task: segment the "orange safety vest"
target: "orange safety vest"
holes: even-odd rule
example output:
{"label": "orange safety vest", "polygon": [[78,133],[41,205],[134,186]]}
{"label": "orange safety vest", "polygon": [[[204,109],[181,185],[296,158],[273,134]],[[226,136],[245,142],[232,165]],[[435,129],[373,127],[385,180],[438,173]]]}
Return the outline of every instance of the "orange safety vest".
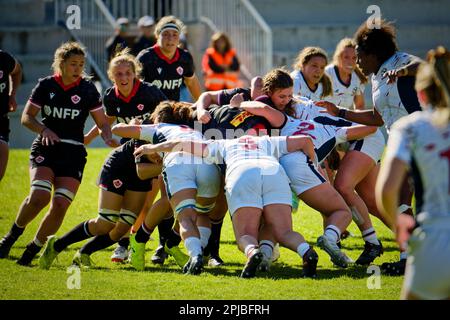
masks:
{"label": "orange safety vest", "polygon": [[209,65],[208,61],[210,56],[218,66],[231,65],[236,54],[234,49],[229,50],[224,56],[219,53],[213,48],[208,48],[205,53],[202,60],[202,67],[204,72],[204,76],[205,88],[209,91],[214,91],[218,90],[234,88],[239,87],[240,82],[239,79],[239,72],[231,71],[226,71],[223,73],[217,73],[212,70]]}

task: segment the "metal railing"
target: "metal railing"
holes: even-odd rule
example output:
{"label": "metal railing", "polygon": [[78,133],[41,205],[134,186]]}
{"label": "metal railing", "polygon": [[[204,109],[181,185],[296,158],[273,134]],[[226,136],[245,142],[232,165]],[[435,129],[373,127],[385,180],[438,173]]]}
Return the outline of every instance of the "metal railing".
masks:
{"label": "metal railing", "polygon": [[[272,58],[273,54],[271,29],[248,0],[119,0],[55,0],[55,22],[64,23],[68,17],[67,8],[72,5],[80,7],[81,29],[70,29],[71,34],[85,45],[90,54],[88,62],[101,79],[103,85],[109,85],[106,75],[106,71],[108,59],[105,48],[105,44],[108,38],[114,35],[115,19],[122,16],[127,17],[131,23],[136,23],[139,18],[144,15],[151,15],[158,18],[164,15],[171,14],[176,16],[186,23],[203,22],[213,31],[219,30],[228,34],[238,54],[243,75],[249,79],[256,75],[263,75],[272,68]],[[203,51],[195,54],[202,55]]]}

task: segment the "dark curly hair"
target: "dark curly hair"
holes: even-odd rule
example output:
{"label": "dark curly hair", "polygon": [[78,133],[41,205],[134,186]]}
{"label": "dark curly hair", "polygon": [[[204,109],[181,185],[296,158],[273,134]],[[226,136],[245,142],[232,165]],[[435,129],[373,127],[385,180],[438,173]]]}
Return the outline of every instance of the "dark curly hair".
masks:
{"label": "dark curly hair", "polygon": [[188,125],[192,118],[193,109],[191,104],[185,102],[167,101],[163,101],[158,105],[152,113],[150,118],[153,123],[160,123],[183,124]]}

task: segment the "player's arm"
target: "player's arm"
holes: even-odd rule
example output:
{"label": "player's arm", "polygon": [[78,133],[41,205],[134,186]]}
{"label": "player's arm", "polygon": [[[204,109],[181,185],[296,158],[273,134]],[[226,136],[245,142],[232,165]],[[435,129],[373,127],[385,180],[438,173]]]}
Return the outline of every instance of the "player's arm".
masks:
{"label": "player's arm", "polygon": [[47,127],[36,118],[40,110],[40,106],[36,105],[29,100],[25,106],[21,119],[21,124],[23,125],[32,131],[37,133],[42,136],[42,143],[44,146],[48,146],[60,141],[60,139],[57,134],[53,132],[50,128]]}
{"label": "player's arm", "polygon": [[8,104],[9,108],[9,112],[13,112],[17,110],[17,105],[16,98],[15,98],[17,90],[21,82],[22,76],[22,69],[19,63],[16,60],[14,70],[10,73],[11,81],[11,91],[9,96],[9,100]]}
{"label": "player's arm", "polygon": [[390,70],[384,73],[383,76],[388,78],[387,83],[393,83],[395,82],[397,78],[407,76],[416,76],[419,65],[423,61],[418,58],[414,58],[409,64],[396,69]]}
{"label": "player's arm", "polygon": [[[84,136],[84,144],[87,145],[91,143],[100,133],[100,129],[96,126],[98,125],[94,125]],[[107,120],[110,127],[116,120],[116,117],[113,117],[106,115]]]}
{"label": "player's arm", "polygon": [[[97,134],[100,134],[106,145],[113,147],[115,147],[119,145],[119,144],[114,138],[113,140],[111,129],[109,117],[106,116],[102,108],[101,107],[91,111],[90,113],[96,124],[97,132]],[[85,137],[85,141],[86,143],[86,139]]]}
{"label": "player's arm", "polygon": [[132,125],[121,123],[114,125],[111,130],[113,134],[126,138],[131,138],[140,139],[141,131],[141,125]]}
{"label": "player's arm", "polygon": [[194,100],[197,100],[199,97],[201,93],[201,86],[197,76],[195,74],[191,77],[184,77],[184,81],[188,89]]}
{"label": "player's arm", "polygon": [[348,127],[346,130],[346,140],[348,141],[353,140],[357,140],[365,138],[367,136],[376,132],[378,128],[374,126],[358,125],[354,125],[356,126]]}
{"label": "player's arm", "polygon": [[199,97],[195,104],[197,112],[197,120],[204,124],[208,123],[211,119],[211,114],[207,111],[211,104],[218,104],[219,98],[220,93],[221,95],[221,91],[206,91],[208,92],[203,92]]}
{"label": "player's arm", "polygon": [[240,104],[241,108],[255,115],[260,116],[266,118],[273,127],[278,128],[284,125],[286,121],[286,115],[279,111],[261,102],[257,101],[245,101]]}
{"label": "player's arm", "polygon": [[134,153],[135,157],[140,157],[144,155],[151,155],[155,153],[162,152],[186,152],[201,157],[207,156],[208,152],[208,143],[199,141],[173,140],[172,141],[168,141],[157,144],[147,144],[143,145],[136,149]]}
{"label": "player's arm", "polygon": [[330,102],[326,101],[319,101],[314,104],[325,109],[319,112],[325,112],[337,117],[343,118],[343,119],[362,124],[372,126],[383,126],[384,122],[381,116],[378,111],[374,108],[370,110],[348,110],[344,108],[340,108],[334,104]]}
{"label": "player's arm", "polygon": [[297,135],[295,136],[290,136],[286,138],[287,147],[287,151],[290,152],[301,151],[304,153],[315,163],[317,162],[316,153],[314,148],[314,144],[311,137],[302,135]]}

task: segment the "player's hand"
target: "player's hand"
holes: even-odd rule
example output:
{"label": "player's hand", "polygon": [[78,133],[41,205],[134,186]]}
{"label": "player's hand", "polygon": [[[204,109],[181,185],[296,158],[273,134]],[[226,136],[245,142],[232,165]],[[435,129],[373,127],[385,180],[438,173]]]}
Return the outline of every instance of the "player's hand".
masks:
{"label": "player's hand", "polygon": [[236,94],[230,99],[230,103],[229,106],[232,108],[239,108],[241,104],[244,100],[243,93],[238,93],[240,94]]}
{"label": "player's hand", "polygon": [[146,155],[148,155],[147,156],[155,153],[154,149],[154,145],[150,144],[144,144],[137,148],[133,153],[136,158]]}
{"label": "player's hand", "polygon": [[339,113],[339,108],[334,104],[330,102],[326,101],[317,101],[319,102],[315,102],[315,105],[319,107],[326,109],[324,110],[320,110],[321,113],[327,113],[333,116],[335,116],[337,117]]}
{"label": "player's hand", "polygon": [[209,112],[210,111],[197,109],[197,120],[202,123],[204,124],[208,123],[211,119],[211,116]]}
{"label": "player's hand", "polygon": [[60,142],[60,139],[57,134],[47,127],[40,133],[40,134],[42,138],[41,140],[43,145],[46,146],[54,145],[56,143]]}
{"label": "player's hand", "polygon": [[390,70],[386,72],[383,74],[383,78],[388,78],[387,81],[388,84],[395,83],[398,77],[405,76],[406,76],[408,72],[406,68],[400,68],[398,69]]}
{"label": "player's hand", "polygon": [[396,227],[396,238],[398,245],[399,243],[400,249],[406,250],[407,246],[407,243],[412,232],[415,226],[415,222],[413,217],[407,214],[402,213],[397,216]]}
{"label": "player's hand", "polygon": [[9,108],[9,112],[13,112],[17,110],[17,103],[15,97],[15,96],[10,95],[12,96],[9,96],[8,106]]}

